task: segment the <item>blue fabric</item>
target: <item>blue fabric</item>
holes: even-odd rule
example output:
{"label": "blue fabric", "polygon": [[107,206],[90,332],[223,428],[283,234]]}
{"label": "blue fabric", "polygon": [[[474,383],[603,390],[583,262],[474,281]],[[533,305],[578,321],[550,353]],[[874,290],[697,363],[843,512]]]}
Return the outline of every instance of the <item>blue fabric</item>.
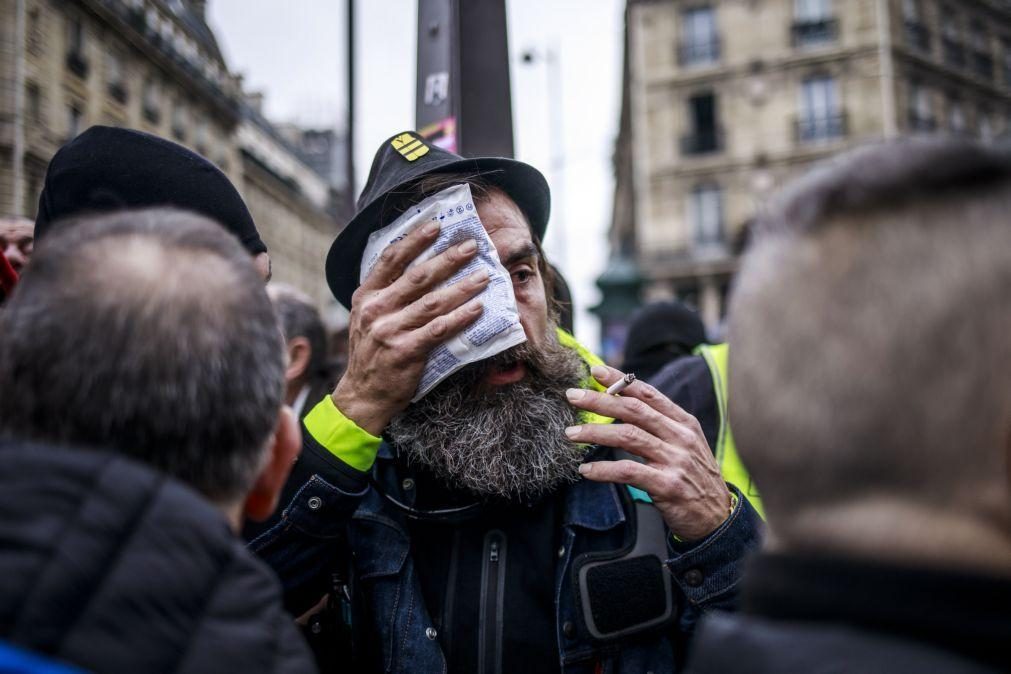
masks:
{"label": "blue fabric", "polygon": [[13,647],[0,641],[0,674],[78,674],[82,671]]}
{"label": "blue fabric", "polygon": [[[354,553],[355,572],[371,621],[361,629],[376,636],[373,640],[381,655],[384,672],[444,671],[445,663],[438,642],[425,635],[432,624],[411,555],[411,544],[404,515],[364,479],[361,489],[350,490],[336,485],[341,480],[315,475],[286,509],[280,523],[250,544],[275,570],[289,595],[302,595],[307,609],[313,595],[303,592],[315,574],[325,574],[335,540],[344,539]],[[625,546],[632,500],[624,487],[583,480],[566,487],[562,517],[563,554],[557,563],[555,587],[556,625],[561,667],[564,674],[590,674],[600,664],[605,672],[675,672],[684,657],[684,644],[702,613],[710,608],[735,609],[742,559],[758,546],[761,521],[743,496],[727,522],[706,539],[676,549],[671,543],[668,565],[677,582],[681,612],[672,632],[640,635],[618,645],[593,642],[583,624],[573,577],[574,561],[582,555],[615,551]],[[379,460],[373,477],[386,493],[409,505],[413,499],[399,489],[394,462]],[[303,606],[288,605],[296,615]],[[380,459],[389,454],[385,446],[379,452]],[[308,445],[307,451],[326,451]]]}

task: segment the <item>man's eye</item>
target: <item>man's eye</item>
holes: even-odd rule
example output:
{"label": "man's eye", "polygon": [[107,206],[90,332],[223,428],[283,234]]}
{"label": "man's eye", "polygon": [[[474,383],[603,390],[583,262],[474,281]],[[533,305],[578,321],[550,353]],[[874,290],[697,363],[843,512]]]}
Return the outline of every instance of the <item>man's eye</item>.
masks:
{"label": "man's eye", "polygon": [[532,271],[526,270],[519,270],[512,273],[514,284],[518,285],[522,285],[528,282],[534,275]]}

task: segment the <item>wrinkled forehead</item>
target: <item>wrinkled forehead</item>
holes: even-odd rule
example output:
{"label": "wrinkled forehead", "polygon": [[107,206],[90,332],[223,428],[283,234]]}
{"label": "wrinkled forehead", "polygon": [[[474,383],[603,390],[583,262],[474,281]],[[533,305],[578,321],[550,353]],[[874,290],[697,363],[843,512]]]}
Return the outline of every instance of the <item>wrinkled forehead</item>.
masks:
{"label": "wrinkled forehead", "polygon": [[495,245],[500,257],[504,260],[522,250],[528,249],[537,252],[531,227],[525,215],[516,203],[500,189],[492,188],[478,200],[476,206],[483,225]]}
{"label": "wrinkled forehead", "polygon": [[0,220],[0,236],[10,240],[21,239],[32,239],[34,236],[34,222],[24,219],[12,219],[6,218]]}

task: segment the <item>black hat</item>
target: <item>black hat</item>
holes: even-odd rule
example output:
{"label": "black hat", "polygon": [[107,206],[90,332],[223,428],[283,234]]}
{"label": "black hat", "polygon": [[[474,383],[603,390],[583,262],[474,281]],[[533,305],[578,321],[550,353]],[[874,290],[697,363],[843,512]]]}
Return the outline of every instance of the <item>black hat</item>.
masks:
{"label": "black hat", "polygon": [[40,198],[35,228],[35,238],[40,239],[56,220],[70,216],[129,208],[167,206],[192,211],[213,219],[235,235],[249,252],[254,255],[267,250],[241,197],[227,177],[213,163],[184,147],[154,135],[130,129],[101,126],[93,126],[60,148],[49,164]]}
{"label": "black hat", "polygon": [[370,234],[392,222],[400,213],[383,213],[383,206],[388,196],[424,176],[442,173],[481,173],[483,179],[503,190],[524,212],[537,239],[543,239],[550,211],[550,195],[548,185],[542,174],[530,165],[512,159],[497,157],[465,158],[428,143],[417,132],[407,131],[392,136],[381,145],[374,158],[368,179],[357,203],[357,212],[331,246],[326,262],[326,278],[332,293],[346,308],[351,309],[351,298],[359,283],[361,261]]}

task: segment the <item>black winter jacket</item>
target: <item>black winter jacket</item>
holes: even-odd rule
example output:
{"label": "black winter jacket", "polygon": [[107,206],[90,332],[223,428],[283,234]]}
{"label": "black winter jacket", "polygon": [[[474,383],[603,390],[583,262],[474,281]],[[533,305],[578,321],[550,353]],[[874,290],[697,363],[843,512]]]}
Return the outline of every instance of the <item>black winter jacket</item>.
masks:
{"label": "black winter jacket", "polygon": [[1011,579],[959,571],[895,566],[877,562],[764,554],[753,559],[743,579],[743,611],[738,614],[710,614],[698,630],[688,671],[694,674],[718,674],[741,671],[757,674],[800,672],[815,674],[992,674],[1011,672]]}
{"label": "black winter jacket", "polygon": [[244,672],[315,672],[312,657],[289,616],[282,609],[279,584],[271,572],[244,549],[218,509],[184,485],[114,454],[3,442],[0,446],[0,640],[95,672]]}

